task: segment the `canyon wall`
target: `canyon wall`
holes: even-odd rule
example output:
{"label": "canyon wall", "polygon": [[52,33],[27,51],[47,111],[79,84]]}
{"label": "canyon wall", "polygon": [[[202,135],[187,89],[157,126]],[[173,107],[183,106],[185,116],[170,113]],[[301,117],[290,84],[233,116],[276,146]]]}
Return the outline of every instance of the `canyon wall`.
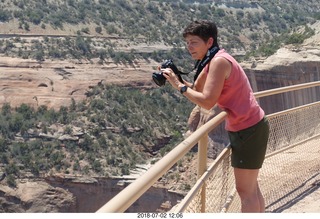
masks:
{"label": "canyon wall", "polygon": [[[310,27],[316,32],[313,36],[307,39],[300,45],[286,45],[281,48],[274,54],[265,59],[257,60],[253,58],[250,62],[241,63],[247,73],[253,88],[255,92],[304,83],[318,81],[320,80],[320,21],[313,23]],[[289,92],[285,94],[279,94],[261,98],[259,100],[261,105],[266,112],[268,114],[320,100],[320,87],[315,87],[302,90]]]}
{"label": "canyon wall", "polygon": [[[65,178],[61,180],[54,179],[49,181],[47,179],[47,183],[54,187],[63,189],[70,192],[74,195],[75,199],[75,212],[83,212],[81,213],[95,212],[112,198],[118,194],[122,190],[132,182],[124,180],[126,179],[94,178],[88,179],[86,180],[82,178],[77,179],[75,178]],[[169,209],[162,209],[163,203],[170,203],[169,208],[174,205],[184,197],[179,194],[171,192],[166,189],[162,188],[151,187],[150,189],[135,202],[133,204],[126,212],[154,212],[163,210],[167,211]],[[74,211],[71,207],[70,212]]]}
{"label": "canyon wall", "polygon": [[[51,212],[89,213],[95,212],[127,186],[131,182],[120,178],[118,179],[94,178],[67,176],[59,177],[55,176],[38,179],[27,179],[19,180],[15,189],[0,183],[0,213],[47,213]],[[164,188],[151,187],[148,191],[137,200],[126,212],[166,212],[180,200],[183,198],[183,195],[177,193],[171,192]]]}
{"label": "canyon wall", "polygon": [[[319,81],[320,79],[320,62],[312,61],[306,62],[296,62],[290,65],[286,66],[276,66],[270,69],[257,70],[253,69],[244,69],[247,73],[253,88],[256,91],[254,92],[268,90],[278,88],[310,82]],[[287,93],[274,95],[260,98],[259,101],[266,114],[270,114],[276,112],[299,106],[320,100],[320,90],[319,86],[314,88],[308,88],[303,90],[297,91],[292,91]]]}

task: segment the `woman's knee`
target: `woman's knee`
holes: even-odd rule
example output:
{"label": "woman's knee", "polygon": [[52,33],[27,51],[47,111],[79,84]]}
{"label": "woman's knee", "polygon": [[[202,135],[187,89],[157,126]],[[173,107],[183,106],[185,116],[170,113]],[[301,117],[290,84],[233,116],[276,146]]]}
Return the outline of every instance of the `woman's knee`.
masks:
{"label": "woman's knee", "polygon": [[247,185],[236,185],[236,188],[237,192],[241,198],[251,198],[258,197],[258,193],[257,186],[251,187]]}

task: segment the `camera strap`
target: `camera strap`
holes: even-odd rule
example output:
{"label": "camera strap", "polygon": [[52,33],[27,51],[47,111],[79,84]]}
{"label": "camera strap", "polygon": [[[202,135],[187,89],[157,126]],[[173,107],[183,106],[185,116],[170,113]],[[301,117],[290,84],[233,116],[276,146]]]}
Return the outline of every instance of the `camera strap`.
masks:
{"label": "camera strap", "polygon": [[196,69],[196,73],[194,77],[194,81],[196,81],[197,78],[203,69],[211,60],[216,54],[220,49],[218,46],[212,46],[208,51],[206,55],[202,60],[198,60],[195,65],[194,69]]}

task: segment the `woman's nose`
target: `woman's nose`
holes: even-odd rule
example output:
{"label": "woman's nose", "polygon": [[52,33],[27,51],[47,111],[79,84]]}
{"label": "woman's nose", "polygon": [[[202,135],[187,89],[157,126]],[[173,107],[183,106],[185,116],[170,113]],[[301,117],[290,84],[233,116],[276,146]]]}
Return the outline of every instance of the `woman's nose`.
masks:
{"label": "woman's nose", "polygon": [[186,45],[186,49],[190,51],[190,49],[191,51],[193,47],[190,45]]}

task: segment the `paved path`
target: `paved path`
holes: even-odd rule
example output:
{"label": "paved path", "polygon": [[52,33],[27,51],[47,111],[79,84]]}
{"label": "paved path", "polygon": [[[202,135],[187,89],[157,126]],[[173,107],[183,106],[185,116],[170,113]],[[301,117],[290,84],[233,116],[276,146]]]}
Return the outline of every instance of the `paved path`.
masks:
{"label": "paved path", "polygon": [[291,207],[283,211],[283,213],[319,213],[319,219],[320,217],[320,186],[318,186],[318,188],[307,196],[302,199],[295,204]]}

